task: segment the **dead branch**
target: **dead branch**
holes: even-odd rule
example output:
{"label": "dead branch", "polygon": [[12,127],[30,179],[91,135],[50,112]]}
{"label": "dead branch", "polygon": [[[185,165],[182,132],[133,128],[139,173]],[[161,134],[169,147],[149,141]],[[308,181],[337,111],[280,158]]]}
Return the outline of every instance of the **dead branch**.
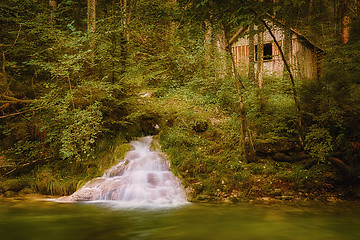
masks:
{"label": "dead branch", "polygon": [[35,100],[24,100],[13,97],[12,97],[5,95],[2,94],[1,96],[0,94],[0,98],[7,99],[5,100],[0,100],[0,103],[18,104],[21,103],[19,104],[26,103],[31,103]]}
{"label": "dead branch", "polygon": [[15,171],[30,165],[31,164],[38,162],[44,159],[39,158],[41,159],[37,159],[27,163],[22,164],[18,166],[17,166],[8,172],[1,176],[2,177],[4,177],[14,172]]}
{"label": "dead branch", "polygon": [[12,45],[12,47],[14,47],[20,35],[22,25],[20,22],[19,27],[19,29],[15,40],[14,41]]}
{"label": "dead branch", "polygon": [[345,163],[340,159],[335,157],[328,157],[328,161],[329,161],[337,167],[342,171],[347,174],[352,174],[351,168]]}
{"label": "dead branch", "polygon": [[190,0],[186,3],[186,4],[183,10],[183,12],[178,24],[176,27],[176,29],[180,29],[178,28],[180,27],[184,16],[187,9],[191,2]]}
{"label": "dead branch", "polygon": [[47,108],[48,106],[44,107],[40,107],[35,109],[32,109],[20,112],[14,113],[8,115],[2,116],[0,116],[0,119],[9,117],[19,115],[27,112],[36,111],[38,110]]}
{"label": "dead branch", "polygon": [[228,42],[226,45],[226,47],[230,46],[238,36],[247,30],[249,26],[245,26],[247,27],[241,27],[235,34]]}

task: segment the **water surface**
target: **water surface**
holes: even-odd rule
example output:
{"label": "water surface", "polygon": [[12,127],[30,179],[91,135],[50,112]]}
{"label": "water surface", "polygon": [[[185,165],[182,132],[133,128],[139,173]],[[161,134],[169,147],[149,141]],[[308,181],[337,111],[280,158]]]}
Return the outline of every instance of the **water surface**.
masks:
{"label": "water surface", "polygon": [[360,205],[352,203],[330,204],[316,204],[304,206],[270,205],[243,204],[232,206],[205,204],[191,204],[177,208],[147,209],[134,209],[124,210],[96,204],[63,203],[49,202],[18,201],[0,202],[0,240],[16,239],[23,240],[59,239],[63,240],[80,239],[88,240],[95,239],[195,239],[278,239],[324,239],[329,240],[360,239]]}

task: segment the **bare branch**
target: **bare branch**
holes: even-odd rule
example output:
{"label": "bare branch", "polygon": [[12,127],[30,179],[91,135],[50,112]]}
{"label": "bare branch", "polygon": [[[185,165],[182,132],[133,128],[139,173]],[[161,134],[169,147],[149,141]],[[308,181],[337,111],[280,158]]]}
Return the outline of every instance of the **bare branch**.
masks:
{"label": "bare branch", "polygon": [[47,108],[48,106],[44,107],[40,107],[35,109],[32,109],[20,112],[14,113],[8,115],[0,116],[0,119],[9,117],[18,115],[28,112],[36,111],[38,110]]}

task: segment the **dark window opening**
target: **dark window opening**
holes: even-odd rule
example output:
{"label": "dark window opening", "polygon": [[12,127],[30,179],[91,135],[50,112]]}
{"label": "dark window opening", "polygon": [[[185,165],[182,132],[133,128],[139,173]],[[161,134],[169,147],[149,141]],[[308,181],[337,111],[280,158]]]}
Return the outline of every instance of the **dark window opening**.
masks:
{"label": "dark window opening", "polygon": [[[271,60],[273,57],[272,44],[270,43],[266,43],[268,44],[264,44],[263,55],[263,60]],[[255,61],[257,61],[257,45],[255,45]]]}

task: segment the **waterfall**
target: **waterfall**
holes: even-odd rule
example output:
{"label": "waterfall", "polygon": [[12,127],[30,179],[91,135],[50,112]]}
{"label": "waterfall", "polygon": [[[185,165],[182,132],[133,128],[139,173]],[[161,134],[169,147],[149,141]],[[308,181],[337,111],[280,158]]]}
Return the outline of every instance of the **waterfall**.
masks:
{"label": "waterfall", "polygon": [[159,207],[178,206],[187,203],[186,197],[182,186],[180,182],[170,170],[169,164],[168,160],[159,153],[151,150],[150,145],[152,141],[152,136],[147,136],[139,139],[130,143],[134,149],[126,154],[123,160],[106,171],[102,177],[95,178],[87,183],[80,189],[70,196],[59,198],[58,201],[65,202],[76,202],[81,201],[100,202],[113,203],[120,207],[137,207],[148,206]]}

